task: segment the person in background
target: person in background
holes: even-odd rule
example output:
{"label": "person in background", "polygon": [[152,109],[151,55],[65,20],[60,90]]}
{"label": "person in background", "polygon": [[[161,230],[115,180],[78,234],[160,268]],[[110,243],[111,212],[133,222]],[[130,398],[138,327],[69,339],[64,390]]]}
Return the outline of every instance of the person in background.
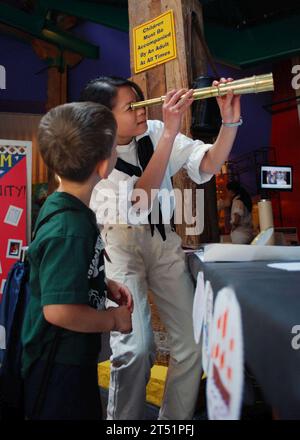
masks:
{"label": "person in background", "polygon": [[248,244],[252,241],[253,237],[252,214],[251,216],[252,208],[252,201],[250,196],[248,192],[237,182],[232,181],[226,185],[228,193],[228,197],[231,202],[231,217],[230,221],[231,225],[231,239],[232,243],[237,244]]}

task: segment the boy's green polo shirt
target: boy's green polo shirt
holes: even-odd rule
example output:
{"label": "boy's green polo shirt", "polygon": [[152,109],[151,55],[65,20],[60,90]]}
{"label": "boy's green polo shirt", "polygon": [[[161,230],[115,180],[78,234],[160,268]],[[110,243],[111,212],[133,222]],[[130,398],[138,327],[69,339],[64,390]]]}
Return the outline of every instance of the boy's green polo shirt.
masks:
{"label": "boy's green polo shirt", "polygon": [[[55,328],[45,320],[43,313],[43,306],[53,304],[85,304],[98,309],[104,309],[106,288],[104,278],[103,244],[100,237],[94,213],[76,197],[64,192],[56,192],[48,197],[40,212],[36,225],[49,214],[59,209],[69,207],[77,211],[65,211],[56,215],[41,227],[29,248],[28,255],[30,263],[30,285],[31,293],[22,331],[23,353],[23,363],[22,374],[26,375],[30,367],[37,359],[46,359],[55,333]],[[101,333],[81,333],[62,329],[59,340],[55,362],[73,365],[84,365],[96,363],[101,346]]]}

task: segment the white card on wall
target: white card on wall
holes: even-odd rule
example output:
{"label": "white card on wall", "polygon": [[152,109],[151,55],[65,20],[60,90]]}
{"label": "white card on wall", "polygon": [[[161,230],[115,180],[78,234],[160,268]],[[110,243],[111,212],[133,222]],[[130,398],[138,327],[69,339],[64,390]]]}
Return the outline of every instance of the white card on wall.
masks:
{"label": "white card on wall", "polygon": [[14,239],[10,239],[8,240],[6,256],[7,258],[18,259],[19,259],[21,255],[22,245],[23,241],[22,240]]}
{"label": "white card on wall", "polygon": [[7,213],[4,220],[4,223],[9,224],[13,226],[18,226],[19,222],[23,212],[23,209],[12,205],[10,205],[7,211]]}

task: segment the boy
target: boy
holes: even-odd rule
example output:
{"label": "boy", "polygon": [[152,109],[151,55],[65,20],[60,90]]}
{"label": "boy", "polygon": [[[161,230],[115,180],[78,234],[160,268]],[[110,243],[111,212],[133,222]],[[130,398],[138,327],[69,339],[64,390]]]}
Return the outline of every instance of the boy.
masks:
{"label": "boy", "polygon": [[[97,362],[101,341],[100,333],[114,330],[123,333],[131,332],[132,298],[127,288],[116,282],[104,278],[103,246],[94,214],[88,207],[92,189],[99,180],[108,176],[115,165],[116,156],[115,147],[116,122],[110,110],[100,104],[88,103],[70,103],[54,108],[43,117],[39,127],[38,138],[40,151],[47,166],[59,176],[60,185],[57,191],[47,198],[37,219],[37,226],[52,213],[57,212],[38,229],[36,236],[29,248],[31,296],[27,308],[22,334],[23,349],[22,368],[25,384],[25,406],[26,416],[31,419],[100,419],[102,415],[97,376]],[[104,309],[106,289],[109,297],[120,305],[116,308]],[[55,337],[57,341],[54,361],[46,368]],[[46,380],[46,388],[38,413],[36,407],[38,399]]]}
{"label": "boy", "polygon": [[[193,417],[201,375],[200,347],[193,342],[192,311],[194,288],[186,266],[180,238],[169,225],[165,224],[168,209],[171,205],[171,216],[174,209],[171,178],[181,167],[185,168],[192,179],[199,184],[209,180],[220,168],[229,155],[238,127],[241,123],[239,98],[230,93],[225,97],[217,98],[224,124],[214,145],[205,145],[199,140],[194,141],[179,133],[182,116],[192,102],[192,91],[180,90],[167,93],[163,108],[164,124],[160,121],[147,121],[145,109],[132,110],[130,104],[135,101],[143,99],[143,94],[136,84],[123,78],[101,77],[88,83],[81,95],[81,99],[101,103],[109,107],[116,118],[118,127],[117,138],[117,150],[118,160],[115,168],[108,178],[97,184],[93,192],[90,206],[96,212],[98,224],[104,225],[102,233],[111,262],[106,262],[107,273],[127,285],[132,293],[135,306],[133,314],[133,333],[125,336],[118,332],[111,332],[111,376],[107,414],[109,419],[142,419],[144,415],[145,392],[155,352],[147,295],[148,287],[152,291],[161,318],[168,332],[170,340],[170,359],[163,401],[159,415],[160,420],[189,419]],[[161,204],[158,209],[160,218],[154,226],[152,220],[148,226],[144,221],[152,207],[151,190],[163,189],[169,192],[169,203]],[[132,196],[127,197],[133,208],[138,205],[137,214],[142,222],[131,221],[120,203],[114,203],[120,198],[124,182]],[[117,205],[116,220],[106,215],[104,207],[111,211]],[[141,189],[147,197],[141,197]],[[152,203],[157,206],[157,197]]]}

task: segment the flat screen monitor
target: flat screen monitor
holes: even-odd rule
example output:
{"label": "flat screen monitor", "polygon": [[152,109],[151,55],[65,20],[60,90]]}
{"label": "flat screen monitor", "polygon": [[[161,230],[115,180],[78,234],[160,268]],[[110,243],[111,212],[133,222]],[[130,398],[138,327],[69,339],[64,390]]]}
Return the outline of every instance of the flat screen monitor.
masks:
{"label": "flat screen monitor", "polygon": [[292,190],[292,166],[276,166],[262,165],[261,168],[261,189],[287,190]]}

